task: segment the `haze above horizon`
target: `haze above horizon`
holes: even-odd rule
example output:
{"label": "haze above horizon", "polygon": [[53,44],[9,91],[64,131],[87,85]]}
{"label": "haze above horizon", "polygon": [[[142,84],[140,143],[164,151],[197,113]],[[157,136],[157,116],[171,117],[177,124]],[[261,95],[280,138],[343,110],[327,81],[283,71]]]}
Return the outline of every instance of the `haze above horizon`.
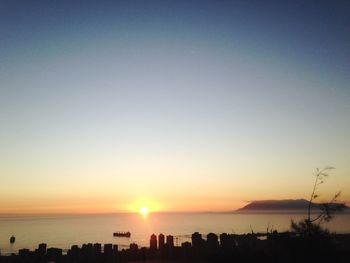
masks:
{"label": "haze above horizon", "polygon": [[341,200],[350,203],[350,74],[350,1],[282,1],[164,1],[77,1],[0,1],[0,213],[106,213],[122,211],[231,211],[243,206],[244,200],[309,198],[316,167],[336,166],[320,189],[321,201],[326,201],[337,191],[342,190]]}

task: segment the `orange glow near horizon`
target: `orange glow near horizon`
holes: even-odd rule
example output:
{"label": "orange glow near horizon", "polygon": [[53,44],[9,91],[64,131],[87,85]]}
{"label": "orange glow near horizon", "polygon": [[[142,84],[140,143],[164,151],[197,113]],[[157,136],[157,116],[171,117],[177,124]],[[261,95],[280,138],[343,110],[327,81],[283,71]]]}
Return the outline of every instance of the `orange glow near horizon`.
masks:
{"label": "orange glow near horizon", "polygon": [[[212,194],[211,196],[207,195],[194,195],[189,198],[186,196],[157,196],[157,199],[147,197],[138,198],[131,202],[129,198],[115,197],[111,196],[102,198],[103,197],[94,196],[89,199],[83,200],[79,198],[59,199],[61,200],[54,199],[44,200],[37,198],[31,198],[26,200],[15,198],[4,200],[0,200],[0,214],[88,214],[111,213],[135,213],[145,218],[149,215],[155,212],[224,212],[233,211],[244,206],[251,200],[262,199],[260,200],[275,199],[296,199],[293,195],[285,196],[281,196],[277,195],[271,196],[267,194],[261,195],[257,198],[247,195],[244,199],[240,197],[240,193],[236,196],[230,197]],[[328,190],[323,195],[325,201],[331,195]],[[341,197],[348,205],[350,202],[346,199]],[[306,195],[301,198],[308,198]]]}
{"label": "orange glow near horizon", "polygon": [[144,217],[146,217],[149,213],[153,212],[157,212],[162,211],[162,208],[159,203],[149,198],[146,198],[142,197],[144,198],[140,198],[129,205],[128,208],[129,211],[139,213]]}
{"label": "orange glow near horizon", "polygon": [[[107,5],[88,4],[83,6],[73,3],[42,1],[34,7],[19,4],[14,1],[0,1],[0,9],[5,9],[6,14],[0,13],[0,33],[7,38],[0,41],[0,191],[0,217],[5,214],[129,214],[141,221],[148,213],[147,222],[158,213],[232,212],[256,200],[310,199],[314,185],[316,168],[333,167],[324,183],[318,186],[316,202],[328,203],[338,191],[342,191],[338,201],[350,205],[350,49],[350,7],[350,0],[345,3],[315,5],[301,4],[272,4],[267,8],[258,4],[211,1],[201,1],[197,4],[159,1],[147,1],[147,3],[110,1]],[[39,12],[53,14],[53,19],[44,19]],[[297,10],[301,14],[289,15],[290,10]]]}
{"label": "orange glow near horizon", "polygon": [[[140,215],[146,214],[140,211],[146,208],[148,216],[156,212],[226,212],[233,211],[244,206],[250,201],[256,200],[309,198],[309,194],[314,178],[313,172],[299,172],[292,170],[284,172],[292,178],[291,173],[301,174],[305,177],[296,180],[296,175],[287,184],[285,179],[274,176],[272,182],[255,177],[253,173],[240,178],[237,174],[235,184],[230,184],[223,180],[215,180],[205,173],[200,179],[196,174],[183,176],[176,174],[166,178],[161,177],[159,171],[154,171],[148,175],[153,180],[139,180],[139,184],[132,184],[137,175],[127,173],[121,183],[126,187],[116,189],[115,178],[96,182],[91,174],[91,181],[85,179],[84,187],[77,182],[73,182],[64,188],[51,188],[47,185],[35,184],[31,181],[25,184],[17,184],[16,193],[5,187],[1,192],[0,209],[0,214],[88,214],[111,213],[134,213]],[[342,194],[339,200],[350,204],[349,187],[349,177],[346,177],[348,171],[339,171],[335,170],[330,176],[325,184],[319,189],[321,194],[320,202],[327,202],[335,192],[342,190]]]}

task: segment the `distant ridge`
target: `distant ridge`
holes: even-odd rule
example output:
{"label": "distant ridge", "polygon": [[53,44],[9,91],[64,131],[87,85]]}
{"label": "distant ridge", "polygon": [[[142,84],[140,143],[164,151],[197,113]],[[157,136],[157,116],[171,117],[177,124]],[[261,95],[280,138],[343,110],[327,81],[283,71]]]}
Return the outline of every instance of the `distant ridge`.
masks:
{"label": "distant ridge", "polygon": [[[276,211],[280,210],[291,211],[291,210],[298,211],[305,211],[308,209],[309,201],[308,201],[304,199],[287,199],[283,200],[263,200],[253,201],[251,202],[247,205],[235,211],[239,212],[260,211]],[[313,203],[312,205],[312,209],[319,209],[321,208],[321,204]],[[350,208],[344,205],[344,210],[349,210]]]}

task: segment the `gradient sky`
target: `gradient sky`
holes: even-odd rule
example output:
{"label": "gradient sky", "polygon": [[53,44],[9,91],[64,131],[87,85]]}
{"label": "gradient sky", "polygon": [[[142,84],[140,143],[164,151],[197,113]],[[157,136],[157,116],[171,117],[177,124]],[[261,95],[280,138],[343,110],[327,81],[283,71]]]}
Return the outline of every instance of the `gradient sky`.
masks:
{"label": "gradient sky", "polygon": [[316,168],[330,165],[336,167],[320,190],[320,201],[326,200],[338,190],[342,191],[341,201],[350,201],[350,1],[87,1],[2,1],[0,5],[0,213],[107,212],[136,210],[143,205],[162,211],[218,211],[235,209],[252,199],[307,198],[310,193]]}

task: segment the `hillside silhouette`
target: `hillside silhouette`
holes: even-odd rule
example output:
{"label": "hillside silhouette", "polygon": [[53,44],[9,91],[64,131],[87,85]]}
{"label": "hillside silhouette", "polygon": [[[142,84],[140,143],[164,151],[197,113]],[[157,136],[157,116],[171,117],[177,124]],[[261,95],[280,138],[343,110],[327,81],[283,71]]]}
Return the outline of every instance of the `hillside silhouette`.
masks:
{"label": "hillside silhouette", "polygon": [[[239,212],[262,211],[280,211],[307,211],[309,203],[310,202],[304,199],[285,199],[283,200],[261,200],[253,201],[239,209],[235,211]],[[317,210],[321,209],[322,205],[321,203],[312,203],[312,208],[313,210]],[[345,211],[350,211],[350,208],[344,205],[344,207],[343,207]]]}

